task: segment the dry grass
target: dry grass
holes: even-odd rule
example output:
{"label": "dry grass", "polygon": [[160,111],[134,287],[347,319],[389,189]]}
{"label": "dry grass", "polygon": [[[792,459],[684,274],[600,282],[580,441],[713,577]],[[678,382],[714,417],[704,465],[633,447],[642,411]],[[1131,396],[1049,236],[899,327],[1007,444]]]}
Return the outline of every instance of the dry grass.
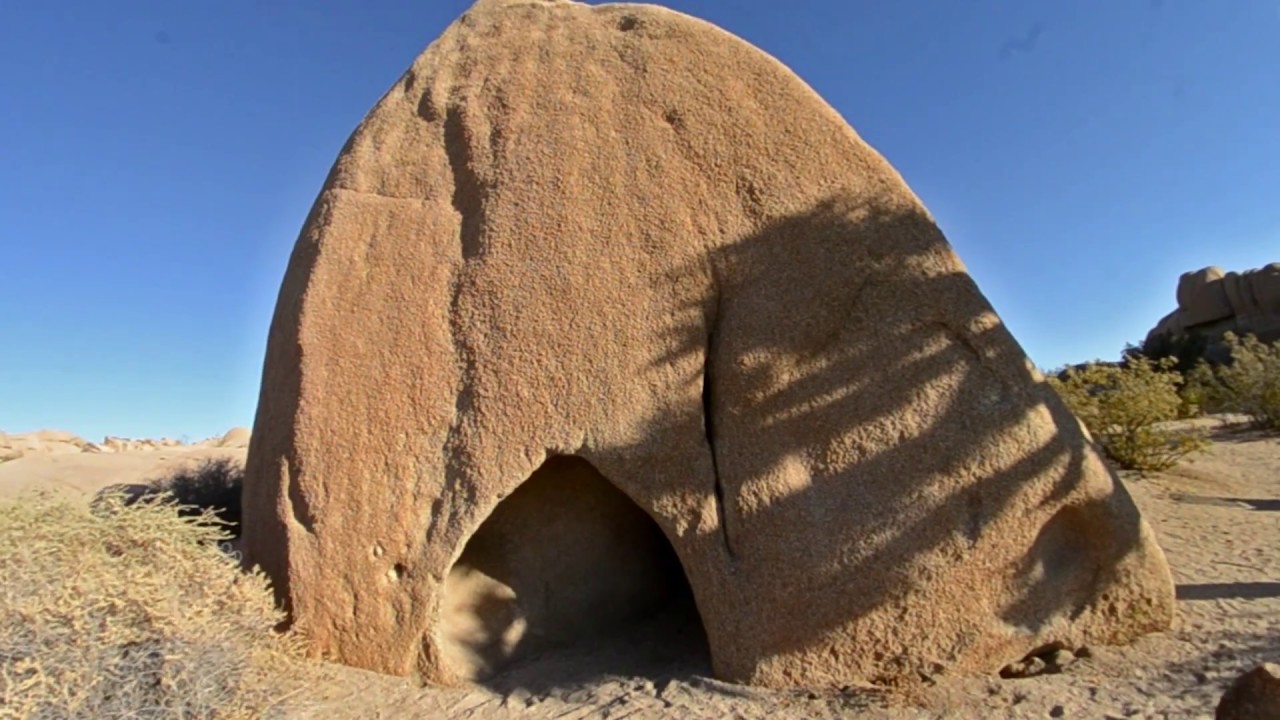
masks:
{"label": "dry grass", "polygon": [[227,535],[212,512],[184,517],[172,501],[157,497],[127,506],[123,496],[107,496],[93,509],[39,495],[0,504],[0,676],[0,718],[247,718],[273,715],[278,703],[298,682],[298,640],[272,631],[282,619],[263,575],[245,573],[217,546]]}

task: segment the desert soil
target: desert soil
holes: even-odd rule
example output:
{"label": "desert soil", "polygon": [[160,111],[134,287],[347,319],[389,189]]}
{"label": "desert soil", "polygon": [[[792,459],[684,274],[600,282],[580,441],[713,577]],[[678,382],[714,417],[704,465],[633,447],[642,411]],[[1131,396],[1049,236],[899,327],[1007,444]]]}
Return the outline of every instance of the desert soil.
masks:
{"label": "desert soil", "polygon": [[[793,717],[820,718],[1210,718],[1223,691],[1236,676],[1262,662],[1280,660],[1280,438],[1219,424],[1209,453],[1172,471],[1143,477],[1125,475],[1126,484],[1158,534],[1177,581],[1179,615],[1173,628],[1124,647],[1098,647],[1060,672],[1021,679],[940,677],[911,703],[864,687],[833,691],[767,691],[719,682],[709,677],[709,663],[701,643],[688,632],[676,636],[660,619],[594,648],[560,651],[524,661],[487,685],[456,689],[420,688],[408,681],[332,665],[320,666],[317,679],[289,700],[286,717],[344,720],[348,718],[768,718]],[[212,455],[243,457],[244,448],[167,448],[157,451],[98,454],[32,454],[0,464],[0,499],[37,486],[85,497],[108,484],[151,479],[179,464]]]}

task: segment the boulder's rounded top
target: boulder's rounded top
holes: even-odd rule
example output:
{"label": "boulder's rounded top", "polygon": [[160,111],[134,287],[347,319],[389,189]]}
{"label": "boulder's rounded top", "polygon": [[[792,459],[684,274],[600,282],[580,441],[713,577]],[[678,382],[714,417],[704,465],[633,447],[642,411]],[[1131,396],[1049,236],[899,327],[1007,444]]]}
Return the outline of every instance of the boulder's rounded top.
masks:
{"label": "boulder's rounded top", "polygon": [[1183,273],[1179,279],[1179,288],[1188,287],[1196,287],[1213,281],[1222,279],[1226,274],[1225,270],[1218,266],[1208,266],[1200,269]]}
{"label": "boulder's rounded top", "polygon": [[251,436],[251,430],[246,427],[234,427],[227,431],[219,440],[219,446],[228,448],[237,447],[247,447]]}

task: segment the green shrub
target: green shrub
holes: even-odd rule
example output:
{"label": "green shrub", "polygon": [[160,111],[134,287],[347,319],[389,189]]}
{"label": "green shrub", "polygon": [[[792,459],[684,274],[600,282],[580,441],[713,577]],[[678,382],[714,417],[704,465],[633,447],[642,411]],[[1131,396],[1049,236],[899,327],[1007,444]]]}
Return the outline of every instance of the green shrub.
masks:
{"label": "green shrub", "polygon": [[1175,362],[1173,369],[1185,376],[1200,362],[1208,358],[1212,344],[1209,336],[1201,332],[1189,331],[1182,333],[1161,333],[1143,341],[1141,345],[1130,344],[1124,350],[1125,357],[1144,356],[1153,361],[1159,361],[1168,358],[1173,358]]}
{"label": "green shrub", "polygon": [[262,717],[274,711],[284,691],[300,649],[296,638],[273,631],[281,619],[264,575],[244,572],[216,546],[225,535],[212,511],[193,518],[179,515],[172,501],[154,498],[127,504],[122,496],[105,496],[93,512],[85,504],[36,496],[0,503],[0,628],[0,716],[20,718],[214,718]]}
{"label": "green shrub", "polygon": [[1130,356],[1124,364],[1089,363],[1082,367],[1067,368],[1059,377],[1049,377],[1048,381],[1087,427],[1109,456],[1122,467],[1142,471],[1156,471],[1170,468],[1186,457],[1207,448],[1208,442],[1201,432],[1172,428],[1167,424],[1185,415],[1184,402],[1178,391],[1183,377],[1173,369],[1174,361],[1170,359],[1154,362],[1142,356]]}
{"label": "green shrub", "polygon": [[1247,415],[1259,427],[1280,431],[1280,342],[1265,344],[1250,334],[1241,339],[1232,333],[1227,333],[1223,340],[1230,353],[1230,363],[1214,366],[1201,361],[1190,375],[1183,394],[1200,403],[1210,412],[1227,412]]}

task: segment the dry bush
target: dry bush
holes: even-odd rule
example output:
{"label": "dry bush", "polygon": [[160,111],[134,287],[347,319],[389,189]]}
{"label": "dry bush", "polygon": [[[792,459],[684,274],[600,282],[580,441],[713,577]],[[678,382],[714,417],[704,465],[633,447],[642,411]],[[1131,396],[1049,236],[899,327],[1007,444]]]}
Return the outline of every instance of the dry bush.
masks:
{"label": "dry bush", "polygon": [[1189,456],[1206,449],[1209,441],[1197,430],[1171,428],[1167,423],[1178,419],[1185,414],[1184,402],[1178,391],[1183,379],[1173,368],[1172,358],[1156,362],[1140,356],[1132,356],[1123,364],[1092,363],[1065,370],[1061,377],[1049,377],[1048,381],[1063,398],[1115,462],[1126,469],[1153,471],[1168,469]]}
{"label": "dry bush", "polygon": [[241,502],[244,473],[243,466],[232,458],[206,458],[200,464],[181,468],[167,476],[150,482],[148,489],[127,499],[128,504],[168,493],[178,505],[180,514],[195,517],[207,510],[212,511],[233,536],[238,536],[241,517]]}
{"label": "dry bush", "polygon": [[280,700],[300,677],[295,671],[300,642],[273,629],[282,619],[263,574],[243,572],[216,544],[227,537],[211,511],[195,517],[178,515],[174,503],[157,497],[127,505],[122,495],[104,497],[93,512],[83,505],[36,495],[0,504],[0,675],[0,718],[243,718],[275,715]]}
{"label": "dry bush", "polygon": [[1209,412],[1227,412],[1248,415],[1257,426],[1272,430],[1280,430],[1280,342],[1265,344],[1252,335],[1241,338],[1229,332],[1222,339],[1230,354],[1230,363],[1214,366],[1202,361],[1190,374],[1184,395],[1199,403]]}

